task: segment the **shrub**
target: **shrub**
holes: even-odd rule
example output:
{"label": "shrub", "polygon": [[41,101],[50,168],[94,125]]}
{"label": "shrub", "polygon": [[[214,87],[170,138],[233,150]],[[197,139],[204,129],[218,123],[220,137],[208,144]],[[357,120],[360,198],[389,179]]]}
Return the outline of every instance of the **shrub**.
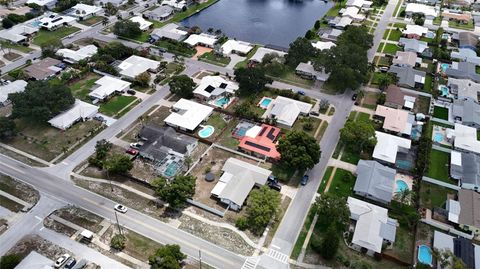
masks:
{"label": "shrub", "polygon": [[123,250],[125,247],[126,241],[126,237],[122,235],[118,234],[115,234],[111,239],[110,246],[115,249],[118,250]]}
{"label": "shrub", "polygon": [[235,224],[238,229],[242,230],[242,231],[247,229],[248,227],[248,222],[246,218],[247,217],[241,217],[239,218],[238,218]]}

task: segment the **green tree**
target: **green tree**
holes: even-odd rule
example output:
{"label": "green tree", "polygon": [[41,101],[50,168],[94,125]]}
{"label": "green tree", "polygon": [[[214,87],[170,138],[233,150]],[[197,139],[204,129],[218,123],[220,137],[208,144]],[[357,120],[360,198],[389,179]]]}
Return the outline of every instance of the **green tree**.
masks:
{"label": "green tree", "polygon": [[169,83],[170,88],[170,92],[171,92],[182,98],[189,99],[194,98],[193,91],[196,86],[195,82],[188,76],[186,75],[177,75],[179,76],[174,76]]}
{"label": "green tree", "polygon": [[9,117],[0,117],[0,140],[2,140],[10,138],[16,135],[16,126],[14,120]]}
{"label": "green tree", "polygon": [[133,163],[130,157],[129,157],[125,155],[118,154],[114,154],[106,159],[103,163],[104,168],[109,172],[107,173],[116,174],[124,174],[131,170],[133,167]]}
{"label": "green tree", "polygon": [[273,82],[273,80],[267,77],[266,77],[264,69],[260,67],[246,68],[237,68],[234,72],[235,79],[239,84],[239,88],[240,94],[245,95],[261,92],[265,89],[265,85]]}
{"label": "green tree", "polygon": [[185,176],[181,175],[177,175],[175,178],[169,181],[163,178],[156,179],[152,184],[155,188],[157,195],[163,200],[169,203],[170,207],[175,208],[179,208],[185,205],[186,200],[192,198],[195,193],[195,185],[196,177],[189,175]]}
{"label": "green tree", "polygon": [[246,212],[246,222],[249,228],[253,233],[258,235],[262,234],[268,224],[271,220],[275,218],[278,212],[280,203],[280,195],[278,192],[271,189],[266,186],[262,186],[260,189],[256,189],[252,190],[247,201]]}
{"label": "green tree", "polygon": [[288,167],[297,169],[301,170],[310,169],[319,161],[321,153],[319,145],[315,139],[304,132],[300,131],[291,131],[285,136],[280,139],[277,148],[281,155],[281,163]]}
{"label": "green tree", "polygon": [[71,8],[71,7],[75,6],[78,2],[77,0],[58,0],[56,4],[56,8],[55,8],[57,12],[61,12]]}
{"label": "green tree", "polygon": [[314,25],[314,29],[317,30],[320,28],[321,24],[320,20],[317,20]]}
{"label": "green tree", "polygon": [[316,54],[316,50],[308,39],[299,37],[292,43],[290,45],[287,55],[285,56],[286,64],[292,68],[296,68],[298,64],[302,62],[306,63],[314,58]]}
{"label": "green tree", "polygon": [[103,163],[107,156],[113,144],[104,139],[101,140],[97,141],[95,147],[95,155],[89,158],[89,163],[97,167],[102,168],[103,168]]}
{"label": "green tree", "polygon": [[182,264],[183,260],[187,258],[187,256],[181,252],[179,245],[170,245],[168,244],[156,250],[155,254],[149,257],[149,263],[152,269],[180,269]]}
{"label": "green tree", "polygon": [[13,269],[21,262],[22,258],[20,255],[13,254],[11,255],[6,255],[1,257],[0,260],[0,268],[3,269]]}
{"label": "green tree", "polygon": [[309,40],[313,39],[315,36],[315,32],[311,30],[308,30],[305,34],[305,38]]}
{"label": "green tree", "polygon": [[376,145],[377,141],[375,134],[375,130],[371,122],[367,121],[348,121],[340,131],[340,141],[350,149],[356,152],[360,152],[364,150],[370,149]]}
{"label": "green tree", "polygon": [[393,83],[393,80],[391,75],[389,74],[382,74],[379,79],[378,82],[378,83],[380,90],[384,91],[389,85]]}
{"label": "green tree", "polygon": [[13,106],[12,117],[17,118],[22,117],[41,122],[45,122],[47,121],[61,112],[67,110],[74,104],[75,100],[69,88],[64,85],[51,84],[45,81],[35,81],[29,83],[26,87],[25,91],[16,93],[9,94],[9,100],[11,100]]}
{"label": "green tree", "polygon": [[334,225],[330,225],[327,230],[321,242],[320,247],[320,253],[325,259],[330,260],[334,258],[335,257],[339,247],[340,243],[340,238],[337,231],[335,226]]}
{"label": "green tree", "polygon": [[146,71],[136,76],[135,79],[134,83],[139,86],[144,87],[150,86],[149,85],[149,84],[151,76],[149,72]]}
{"label": "green tree", "polygon": [[373,39],[365,27],[352,26],[347,28],[339,37],[337,41],[336,46],[328,50],[324,50],[318,53],[318,57],[314,59],[314,66],[316,70],[320,70],[330,74],[327,82],[334,90],[341,91],[348,89],[357,89],[366,79],[369,68],[367,52],[373,44]]}
{"label": "green tree", "polygon": [[432,254],[436,259],[441,268],[450,269],[466,269],[467,267],[463,261],[452,253],[450,250],[445,250],[433,249]]}
{"label": "green tree", "polygon": [[48,41],[50,42],[46,43],[42,43],[41,45],[42,57],[56,57],[55,54],[57,50],[63,47],[63,44],[60,39],[56,38],[54,39]]}
{"label": "green tree", "polygon": [[120,20],[122,21],[117,21],[114,25],[113,29],[113,33],[118,36],[128,38],[134,38],[139,36],[143,33],[142,32],[140,28],[140,24],[137,22],[133,22],[129,20]]}
{"label": "green tree", "polygon": [[6,29],[8,29],[14,26],[16,24],[13,21],[8,18],[4,18],[2,21],[2,27]]}
{"label": "green tree", "polygon": [[110,245],[113,248],[117,250],[122,250],[124,249],[126,244],[126,240],[127,240],[125,236],[120,234],[116,234],[111,238]]}
{"label": "green tree", "polygon": [[343,232],[347,226],[350,216],[350,211],[348,207],[344,198],[325,193],[317,197],[315,204],[316,209],[319,216],[329,216],[327,217],[321,217],[317,219],[321,227],[334,227],[337,233]]}
{"label": "green tree", "polygon": [[117,14],[118,11],[117,7],[115,7],[112,3],[108,2],[108,4],[107,2],[105,6],[105,10],[107,14],[108,15],[113,16],[113,15]]}

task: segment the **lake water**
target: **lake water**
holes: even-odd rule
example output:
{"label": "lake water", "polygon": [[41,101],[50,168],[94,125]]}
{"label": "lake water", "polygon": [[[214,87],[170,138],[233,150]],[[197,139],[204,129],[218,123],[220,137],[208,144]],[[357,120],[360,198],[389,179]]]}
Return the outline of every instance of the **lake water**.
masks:
{"label": "lake water", "polygon": [[333,6],[332,2],[326,3],[321,0],[221,0],[204,10],[182,21],[182,25],[189,27],[194,26],[199,26],[205,33],[208,28],[221,29],[223,33],[232,38],[244,41],[266,45],[271,44],[284,47],[288,47],[290,43],[300,36],[304,36],[306,31],[314,25],[315,21],[323,17],[326,12]]}

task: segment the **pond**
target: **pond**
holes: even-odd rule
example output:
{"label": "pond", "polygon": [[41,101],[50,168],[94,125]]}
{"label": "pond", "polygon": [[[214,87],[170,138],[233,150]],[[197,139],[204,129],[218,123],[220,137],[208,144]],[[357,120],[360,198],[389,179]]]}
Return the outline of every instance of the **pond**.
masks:
{"label": "pond", "polygon": [[222,30],[223,33],[232,38],[253,43],[265,45],[269,44],[288,48],[290,43],[300,36],[304,36],[306,31],[312,28],[316,20],[322,18],[327,11],[333,6],[333,2],[325,2],[322,0],[221,0],[204,10],[182,21],[182,25],[189,27],[194,26],[198,26],[205,32],[210,28]]}

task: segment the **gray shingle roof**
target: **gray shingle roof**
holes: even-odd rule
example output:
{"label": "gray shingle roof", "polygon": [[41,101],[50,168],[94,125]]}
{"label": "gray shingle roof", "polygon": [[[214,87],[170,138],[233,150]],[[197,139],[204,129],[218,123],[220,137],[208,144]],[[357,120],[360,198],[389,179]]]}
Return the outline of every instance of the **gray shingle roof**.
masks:
{"label": "gray shingle roof", "polygon": [[451,165],[451,171],[452,177],[460,179],[462,183],[467,184],[472,184],[480,187],[480,156],[473,153],[466,153],[462,152],[461,155],[461,167]]}
{"label": "gray shingle roof", "polygon": [[466,62],[454,62],[451,68],[446,69],[446,76],[451,77],[465,79],[470,79],[474,81],[475,82],[480,83],[480,75],[476,73],[476,65],[472,63]]}
{"label": "gray shingle roof", "polygon": [[367,194],[372,197],[376,199],[387,203],[391,201],[393,195],[394,189],[396,170],[385,166],[375,161],[370,161],[360,160],[357,166],[357,177],[356,182],[354,187],[354,191],[360,193],[360,195]]}
{"label": "gray shingle roof", "polygon": [[425,77],[426,76],[426,72],[418,70],[415,70],[415,69],[411,67],[399,66],[392,65],[389,70],[390,71],[387,72],[396,74],[396,75],[398,79],[398,85],[403,86],[401,85],[405,85],[414,89],[416,80],[415,77],[417,76],[421,77]]}
{"label": "gray shingle roof", "polygon": [[480,105],[470,99],[464,99],[460,100],[454,100],[453,111],[453,116],[462,118],[462,122],[464,122],[464,124],[475,124],[480,125]]}

